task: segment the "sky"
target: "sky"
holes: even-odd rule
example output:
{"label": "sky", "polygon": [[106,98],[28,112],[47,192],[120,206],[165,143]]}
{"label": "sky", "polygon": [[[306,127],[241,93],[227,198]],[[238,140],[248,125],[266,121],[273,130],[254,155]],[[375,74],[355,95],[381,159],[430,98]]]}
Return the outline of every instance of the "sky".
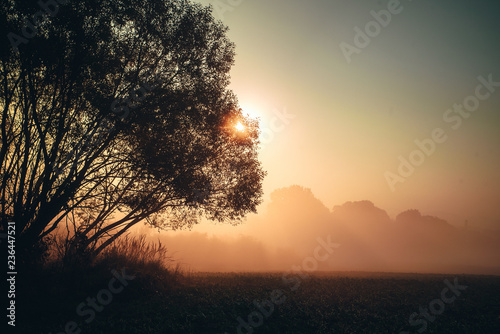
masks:
{"label": "sky", "polygon": [[[273,190],[294,185],[310,188],[314,195],[330,209],[347,201],[370,200],[393,217],[406,209],[418,209],[428,215],[437,216],[461,227],[467,219],[470,227],[500,229],[500,130],[500,39],[500,4],[494,1],[437,0],[366,1],[296,0],[197,0],[202,4],[214,6],[214,15],[229,27],[228,37],[236,44],[236,62],[231,72],[231,89],[235,92],[244,111],[260,118],[262,145],[259,158],[268,174],[264,182],[264,211]],[[238,227],[221,227],[208,222],[194,228],[200,232],[238,231]]]}

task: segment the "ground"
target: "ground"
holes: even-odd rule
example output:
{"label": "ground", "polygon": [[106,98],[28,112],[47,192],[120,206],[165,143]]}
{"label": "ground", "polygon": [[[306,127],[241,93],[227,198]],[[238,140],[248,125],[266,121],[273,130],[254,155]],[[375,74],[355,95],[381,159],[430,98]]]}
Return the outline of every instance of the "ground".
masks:
{"label": "ground", "polygon": [[[53,283],[49,290],[50,282],[41,278],[37,281],[47,287],[31,294],[29,305],[22,308],[22,313],[17,320],[17,328],[24,333],[131,333],[322,333],[421,333],[467,333],[500,334],[500,277],[459,275],[340,273],[287,274],[279,273],[188,273],[171,284],[159,285],[144,278],[138,273],[117,293],[119,281],[115,280],[114,292],[111,300],[91,316],[91,307],[85,304],[88,297],[99,297],[107,303],[106,290],[114,276],[110,271],[107,277],[84,279],[85,285],[69,287]],[[424,312],[431,307],[437,314],[428,311],[427,318],[418,315],[420,306]],[[413,312],[417,313],[411,326],[409,319]],[[450,289],[445,280],[456,289]],[[77,307],[84,302],[78,313]],[[21,295],[19,303],[25,299]]]}

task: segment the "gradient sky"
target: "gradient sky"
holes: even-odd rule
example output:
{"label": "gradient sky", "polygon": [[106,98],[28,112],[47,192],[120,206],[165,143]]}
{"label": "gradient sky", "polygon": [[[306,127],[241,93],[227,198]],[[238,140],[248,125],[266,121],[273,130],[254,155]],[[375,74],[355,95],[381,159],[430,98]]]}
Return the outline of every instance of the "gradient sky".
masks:
{"label": "gradient sky", "polygon": [[[500,86],[456,131],[442,119],[445,112],[475,92],[479,75],[500,82],[500,4],[495,1],[473,1],[401,0],[401,10],[359,54],[354,54],[349,65],[339,45],[343,42],[354,45],[355,27],[363,29],[367,23],[374,20],[369,11],[387,9],[389,1],[275,0],[198,0],[202,4],[228,5],[232,10],[214,12],[230,29],[228,35],[236,45],[236,63],[232,71],[232,87],[244,110],[261,118],[261,126],[266,135],[260,157],[268,176],[264,183],[265,201],[274,189],[297,184],[308,188],[329,208],[345,202],[367,199],[388,212],[391,218],[405,209],[415,208],[426,214],[439,216],[454,224],[462,224],[467,219],[471,227],[500,228],[500,109]],[[392,192],[384,175],[388,171],[397,173],[400,155],[407,158],[417,147],[414,141],[429,138],[434,128],[442,128],[448,137],[404,183],[397,183]],[[276,111],[291,113],[295,117],[284,122],[276,118]],[[196,230],[214,231],[218,228],[211,224],[204,224]]]}

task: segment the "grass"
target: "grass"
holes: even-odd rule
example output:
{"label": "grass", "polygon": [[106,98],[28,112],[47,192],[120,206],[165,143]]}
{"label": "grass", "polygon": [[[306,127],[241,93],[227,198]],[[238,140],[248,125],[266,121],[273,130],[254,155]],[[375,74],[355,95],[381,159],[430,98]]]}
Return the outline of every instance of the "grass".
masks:
{"label": "grass", "polygon": [[[348,273],[289,274],[284,281],[282,273],[183,273],[166,258],[166,250],[161,244],[149,245],[142,239],[124,239],[110,248],[94,263],[79,274],[78,283],[66,281],[53,265],[32,276],[23,278],[19,287],[17,328],[19,333],[70,333],[63,328],[73,320],[82,333],[238,333],[238,317],[249,323],[249,317],[253,312],[254,326],[241,329],[239,333],[399,333],[404,330],[415,334],[422,326],[410,326],[409,316],[440,296],[446,279],[453,281],[455,277],[448,275]],[[428,325],[424,333],[500,333],[500,276],[458,276],[459,283],[469,286],[464,292]],[[120,270],[127,267],[127,273],[136,275],[121,292],[114,295],[112,301],[99,312],[95,312],[95,319],[87,323],[76,311],[78,305],[107,287],[113,276],[111,269]],[[271,307],[267,302],[278,294],[282,303]],[[254,302],[267,305],[262,312]],[[260,321],[256,312],[265,313]]]}

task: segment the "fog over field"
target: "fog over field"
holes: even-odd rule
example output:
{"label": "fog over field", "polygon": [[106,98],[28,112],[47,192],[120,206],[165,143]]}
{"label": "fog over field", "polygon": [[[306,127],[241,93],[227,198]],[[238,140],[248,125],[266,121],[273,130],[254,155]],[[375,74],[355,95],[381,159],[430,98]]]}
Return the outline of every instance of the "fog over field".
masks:
{"label": "fog over field", "polygon": [[[294,266],[323,271],[369,271],[500,274],[500,233],[493,231],[476,231],[465,226],[454,226],[439,217],[429,216],[412,207],[392,218],[381,208],[367,200],[347,202],[328,209],[309,189],[298,186],[292,186],[274,191],[264,214],[252,216],[240,226],[228,226],[220,234],[194,231],[184,231],[152,232],[142,228],[138,231],[148,233],[152,240],[160,240],[166,245],[173,260],[187,270],[200,271],[267,271],[290,270]],[[325,244],[334,244],[331,255],[326,247],[317,253],[321,260],[310,261],[317,247]],[[206,228],[215,228],[214,223],[204,222]]]}

